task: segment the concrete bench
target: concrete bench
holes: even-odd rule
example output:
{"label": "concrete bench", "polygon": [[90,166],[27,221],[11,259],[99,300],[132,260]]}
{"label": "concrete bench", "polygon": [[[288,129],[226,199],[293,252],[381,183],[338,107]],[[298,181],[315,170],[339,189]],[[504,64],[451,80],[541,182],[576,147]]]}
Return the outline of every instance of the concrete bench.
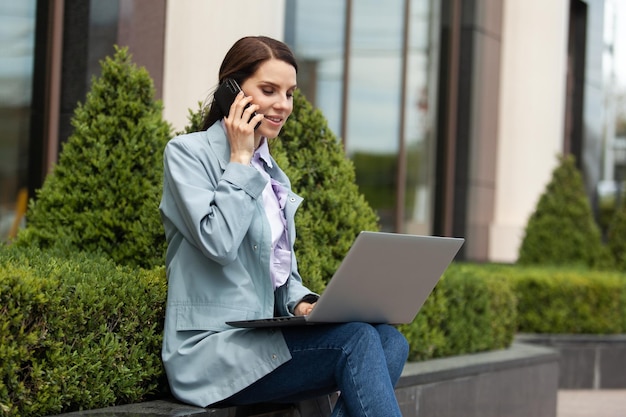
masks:
{"label": "concrete bench", "polygon": [[140,417],[203,417],[207,416],[216,417],[325,417],[330,416],[337,395],[320,397],[295,404],[260,404],[223,408],[201,408],[184,404],[172,398],[151,401],[140,403],[63,414],[59,417]]}
{"label": "concrete bench", "polygon": [[[423,417],[435,415],[443,415],[450,417],[556,417],[559,365],[559,354],[554,349],[521,343],[515,343],[508,349],[419,362],[407,363],[395,391],[404,417]],[[163,417],[325,417],[329,416],[336,396],[318,398],[292,405],[257,404],[250,406],[218,409],[193,407],[168,399],[66,414],[62,417]]]}

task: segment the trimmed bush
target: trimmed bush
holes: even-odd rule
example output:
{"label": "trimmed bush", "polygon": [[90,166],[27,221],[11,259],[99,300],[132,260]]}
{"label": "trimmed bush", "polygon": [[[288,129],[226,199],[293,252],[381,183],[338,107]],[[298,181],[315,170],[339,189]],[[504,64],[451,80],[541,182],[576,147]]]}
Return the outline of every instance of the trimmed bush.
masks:
{"label": "trimmed bush", "polygon": [[108,259],[86,254],[74,253],[72,260],[33,248],[12,247],[0,249],[0,416],[38,416],[140,401],[164,390],[165,384],[160,356],[160,349],[166,291],[164,268],[147,271],[118,266]]}
{"label": "trimmed bush", "polygon": [[501,274],[494,274],[479,266],[468,264],[453,263],[447,270],[420,312],[414,322],[399,327],[410,343],[409,360],[420,360],[506,348],[511,344],[516,330],[516,298],[510,281]]}
{"label": "trimmed bush", "polygon": [[406,338],[409,343],[409,361],[417,361],[426,360],[443,356],[442,352],[446,351],[447,338],[444,329],[444,324],[448,317],[448,301],[446,297],[445,285],[443,284],[444,278],[435,288],[425,302],[417,317],[409,324],[398,325],[398,328]]}
{"label": "trimmed bush", "polygon": [[178,131],[174,134],[179,135],[201,131],[204,123],[204,120],[210,108],[210,104],[206,105],[208,104],[201,102],[196,103],[198,106],[195,111],[188,109],[188,124],[184,127],[182,131]]}
{"label": "trimmed bush", "polygon": [[523,268],[512,270],[511,278],[519,301],[518,312],[518,332],[529,333],[599,334],[613,334],[626,333],[626,276],[617,273],[580,270],[556,269]]}
{"label": "trimmed bush", "polygon": [[448,303],[448,312],[443,327],[446,337],[446,344],[440,355],[445,356],[505,348],[509,346],[513,339],[517,327],[516,314],[516,296],[510,283],[504,276],[485,272],[481,269],[465,264],[452,266],[443,283]]}
{"label": "trimmed bush", "polygon": [[594,219],[590,205],[585,192],[581,174],[576,167],[574,156],[559,157],[559,164],[553,172],[551,180],[548,184],[526,226],[525,233],[519,252],[518,263],[522,265],[578,265],[596,268],[609,268],[612,263],[608,252],[602,243],[600,230]]}
{"label": "trimmed bush", "polygon": [[[0,415],[36,416],[136,402],[157,397],[168,390],[160,358],[161,340],[166,294],[165,269],[144,270],[116,265],[108,259],[85,253],[73,253],[71,260],[61,253],[29,247],[10,246],[0,249],[0,334]],[[452,264],[412,324],[398,326],[410,342],[410,360],[422,360],[464,353],[503,348],[509,345],[513,335],[515,304],[506,280],[490,278],[477,267]]]}
{"label": "trimmed bush", "polygon": [[68,249],[104,254],[120,264],[149,267],[164,264],[165,239],[158,208],[162,185],[162,156],[165,145],[170,136],[171,127],[161,118],[162,104],[154,99],[154,85],[147,71],[134,65],[126,48],[117,48],[113,58],[108,57],[101,63],[102,75],[94,80],[84,103],[77,106],[72,121],[74,131],[63,147],[58,163],[47,177],[42,188],[37,191],[36,201],[31,201],[26,217],[28,226],[18,236],[17,244],[34,244],[49,248],[59,242]]}
{"label": "trimmed bush", "polygon": [[[160,396],[167,390],[160,358],[161,339],[166,293],[165,271],[161,267],[148,271],[115,265],[112,261],[91,254],[73,253],[71,260],[61,253],[14,246],[0,248],[0,411],[0,415],[38,416],[140,401]],[[614,272],[591,271],[583,269],[527,267],[511,265],[483,265],[452,263],[414,321],[398,327],[410,342],[410,360],[417,361],[509,347],[516,331],[530,333],[626,333],[626,275]]]}

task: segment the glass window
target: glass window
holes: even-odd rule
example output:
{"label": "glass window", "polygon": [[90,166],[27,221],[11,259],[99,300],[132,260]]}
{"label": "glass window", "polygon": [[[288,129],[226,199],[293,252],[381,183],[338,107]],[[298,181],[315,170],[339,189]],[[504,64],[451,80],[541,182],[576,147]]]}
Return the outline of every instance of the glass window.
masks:
{"label": "glass window", "polygon": [[425,0],[411,0],[411,13],[408,42],[406,103],[404,108],[405,118],[406,177],[405,182],[404,232],[427,235],[432,233],[432,209],[434,205],[435,180],[434,176],[435,164],[436,119],[439,51],[439,1]]}
{"label": "glass window", "polygon": [[293,49],[297,57],[299,66],[298,85],[309,101],[322,111],[328,122],[330,128],[336,135],[340,135],[341,125],[341,109],[343,82],[344,56],[345,2],[334,0],[320,0],[313,2],[288,2],[288,20],[286,24],[287,32],[286,41]]}
{"label": "glass window", "polygon": [[35,20],[36,0],[0,0],[0,43],[2,47],[0,54],[0,240],[6,241],[15,225],[17,200],[21,189],[26,186],[30,113],[34,51]]}
{"label": "glass window", "polygon": [[92,77],[100,75],[101,70],[100,61],[106,57],[114,55],[115,51],[113,47],[117,40],[119,8],[119,1],[105,0],[91,0],[89,8],[89,34],[87,54],[87,63],[86,86],[91,86]]}
{"label": "glass window", "polygon": [[[329,126],[338,136],[341,132],[342,114],[346,114],[346,131],[344,141],[347,155],[354,161],[358,186],[370,205],[379,215],[382,230],[426,234],[431,231],[434,187],[434,133],[437,88],[438,20],[439,0],[360,0],[351,2],[351,16],[346,16],[346,1],[323,0],[315,2],[287,2],[286,39],[296,53],[301,69],[298,76],[298,82],[308,99],[322,111],[329,122]],[[343,76],[347,61],[349,69],[347,92],[347,108],[342,108]],[[407,34],[407,56],[403,55],[405,38],[404,15],[407,5],[410,12]],[[344,50],[344,32],[350,21],[349,57]],[[405,176],[398,184],[399,161],[406,162]],[[398,206],[399,189],[405,197],[401,211]],[[407,70],[406,85],[403,85],[403,69]],[[405,103],[402,102],[402,88],[406,88]],[[398,221],[398,213],[403,213],[402,223]],[[403,230],[396,230],[400,223]],[[401,126],[403,114],[405,123]]]}
{"label": "glass window", "polygon": [[353,2],[348,101],[346,144],[346,152],[355,164],[357,182],[361,191],[369,203],[377,212],[383,230],[391,231],[395,230],[396,216],[397,172],[400,140],[399,136],[401,104],[401,90],[404,0],[396,0],[382,2],[375,0],[361,0]]}

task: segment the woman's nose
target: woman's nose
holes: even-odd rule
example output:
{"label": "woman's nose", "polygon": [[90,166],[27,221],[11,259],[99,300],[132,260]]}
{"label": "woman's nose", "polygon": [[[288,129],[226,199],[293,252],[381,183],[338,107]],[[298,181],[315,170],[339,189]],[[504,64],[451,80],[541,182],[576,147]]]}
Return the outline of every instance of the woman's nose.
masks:
{"label": "woman's nose", "polygon": [[276,107],[281,109],[290,108],[292,104],[290,98],[285,96],[284,96],[277,100],[277,101],[275,104]]}

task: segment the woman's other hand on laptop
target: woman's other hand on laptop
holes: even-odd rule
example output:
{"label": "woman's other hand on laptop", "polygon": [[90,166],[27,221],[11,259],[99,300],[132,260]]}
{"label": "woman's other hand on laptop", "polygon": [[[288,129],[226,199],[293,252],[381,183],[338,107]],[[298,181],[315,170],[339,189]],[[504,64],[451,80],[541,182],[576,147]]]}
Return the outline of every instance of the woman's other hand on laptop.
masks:
{"label": "woman's other hand on laptop", "polygon": [[293,313],[297,316],[304,316],[310,314],[313,309],[314,308],[316,303],[311,303],[304,301],[298,303],[295,308]]}

